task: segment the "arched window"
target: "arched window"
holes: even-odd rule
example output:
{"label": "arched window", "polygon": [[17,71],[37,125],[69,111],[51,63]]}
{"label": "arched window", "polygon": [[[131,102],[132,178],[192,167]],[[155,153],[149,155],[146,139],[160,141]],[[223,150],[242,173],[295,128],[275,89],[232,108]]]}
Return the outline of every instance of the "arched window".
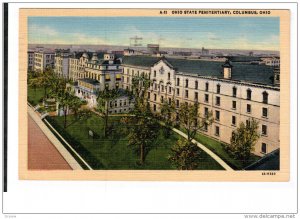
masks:
{"label": "arched window", "polygon": [[220,84],[217,84],[217,93],[220,94],[220,86],[221,88]]}
{"label": "arched window", "polygon": [[185,87],[187,88],[188,86],[189,80],[187,78],[186,81]]}
{"label": "arched window", "polygon": [[251,89],[248,89],[247,92],[247,100],[251,100],[251,96],[252,92]]}
{"label": "arched window", "polygon": [[232,89],[232,96],[235,97],[236,97],[237,93],[237,89],[238,88],[234,87]]}
{"label": "arched window", "polygon": [[267,104],[268,102],[268,94],[265,90],[262,94],[263,96],[263,103]]}
{"label": "arched window", "polygon": [[195,81],[195,89],[198,89],[198,81]]}
{"label": "arched window", "polygon": [[209,89],[209,83],[207,81],[206,84],[205,91],[208,91]]}

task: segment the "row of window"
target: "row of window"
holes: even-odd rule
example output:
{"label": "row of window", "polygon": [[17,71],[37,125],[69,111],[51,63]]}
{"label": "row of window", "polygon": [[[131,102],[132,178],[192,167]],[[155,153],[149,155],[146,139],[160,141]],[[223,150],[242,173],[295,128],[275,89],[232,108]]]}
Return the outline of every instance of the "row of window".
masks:
{"label": "row of window", "polygon": [[[262,102],[266,104],[268,103],[268,94],[265,90],[262,94]],[[247,92],[247,100],[251,100],[252,98],[252,93],[251,89],[248,89]],[[234,87],[232,89],[232,96],[235,97],[237,96],[237,89],[238,88]],[[217,86],[217,92],[215,93],[220,94],[220,88],[221,90],[219,83]],[[176,90],[177,95],[180,95],[180,90],[178,87]],[[196,80],[195,85],[195,89],[198,89],[198,83]],[[187,99],[188,95],[188,90],[186,90],[185,92],[185,96]],[[207,81],[206,86],[206,91],[208,91],[208,87],[209,85]],[[187,82],[185,83],[188,83],[188,79],[186,80]],[[186,87],[188,87],[188,84],[186,84]],[[177,80],[179,79],[178,77]]]}
{"label": "row of window", "polygon": [[[261,130],[262,130],[261,134],[266,136],[267,134],[267,125],[262,125]],[[220,121],[220,111],[216,110],[215,113],[215,121]],[[231,124],[231,125],[236,126],[236,116],[232,115]],[[205,111],[205,112],[207,116],[208,111],[209,110]],[[248,120],[246,122],[249,126],[249,120]]]}

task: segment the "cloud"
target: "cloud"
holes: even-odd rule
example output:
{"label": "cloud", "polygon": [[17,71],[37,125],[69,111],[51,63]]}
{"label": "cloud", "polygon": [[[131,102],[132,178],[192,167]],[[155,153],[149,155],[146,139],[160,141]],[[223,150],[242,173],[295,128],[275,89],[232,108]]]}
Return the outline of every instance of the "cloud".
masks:
{"label": "cloud", "polygon": [[57,36],[58,34],[58,33],[55,29],[48,26],[42,26],[34,24],[29,26],[29,33],[35,34],[34,33],[46,35],[51,36]]}

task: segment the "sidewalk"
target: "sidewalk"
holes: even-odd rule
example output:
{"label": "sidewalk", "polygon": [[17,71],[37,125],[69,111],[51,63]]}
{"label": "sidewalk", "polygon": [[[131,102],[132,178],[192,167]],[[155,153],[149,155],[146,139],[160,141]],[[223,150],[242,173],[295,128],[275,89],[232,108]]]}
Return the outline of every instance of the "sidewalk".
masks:
{"label": "sidewalk", "polygon": [[[210,150],[202,144],[196,141],[197,140],[192,140],[193,143],[197,144],[197,146],[207,153],[210,156],[224,168],[225,170],[230,171],[234,171],[230,166],[225,163],[222,159]],[[172,130],[180,135],[185,138],[187,138],[187,135],[181,131],[175,128],[172,129]]]}
{"label": "sidewalk", "polygon": [[82,168],[69,152],[65,148],[53,134],[43,122],[38,115],[34,112],[32,108],[28,107],[28,169],[65,169],[82,170]]}

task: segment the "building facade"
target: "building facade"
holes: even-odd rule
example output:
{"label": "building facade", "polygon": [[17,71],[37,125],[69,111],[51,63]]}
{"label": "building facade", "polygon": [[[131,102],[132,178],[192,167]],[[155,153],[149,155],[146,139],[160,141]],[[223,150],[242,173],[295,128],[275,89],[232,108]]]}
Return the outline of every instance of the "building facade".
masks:
{"label": "building facade", "polygon": [[120,59],[116,58],[114,54],[104,54],[83,52],[69,56],[69,64],[68,77],[75,82],[74,86],[76,95],[87,102],[90,107],[97,107],[97,93],[106,89],[119,89],[121,96],[109,103],[109,113],[127,113],[133,108],[133,101],[129,101],[129,98],[124,91],[131,89],[134,76],[145,76],[151,80],[151,86],[148,93],[148,99],[153,113],[159,113],[161,104],[166,101],[170,103],[173,99],[177,108],[183,103],[199,103],[199,119],[204,118],[210,111],[214,119],[213,124],[203,127],[202,133],[219,141],[229,143],[233,132],[241,122],[246,123],[253,119],[259,122],[259,131],[261,136],[255,146],[255,154],[262,156],[279,148],[280,142],[279,136],[280,132],[280,83],[279,79],[280,73],[280,68],[266,65],[254,65],[242,63],[237,63],[196,60],[176,59],[136,55],[125,56]]}
{"label": "building facade", "polygon": [[35,58],[34,51],[30,51],[30,49],[27,53],[28,59],[28,64],[27,62],[28,66],[27,67],[28,71],[31,70],[35,69],[34,68],[34,62]]}
{"label": "building facade", "polygon": [[70,50],[57,50],[55,51],[54,68],[54,72],[60,76],[64,78],[69,78],[69,63],[70,59],[69,58],[70,54]]}
{"label": "building facade", "polygon": [[34,71],[41,72],[43,72],[47,67],[52,68],[54,68],[54,66],[55,52],[51,51],[38,51],[34,53]]}
{"label": "building facade", "polygon": [[[123,88],[130,89],[133,76],[144,74],[148,76],[152,82],[148,96],[151,108],[154,113],[159,113],[161,104],[165,101],[169,101],[175,100],[176,107],[179,107],[181,103],[199,103],[199,118],[203,117],[211,111],[214,118],[214,122],[202,130],[202,133],[225,143],[230,143],[230,139],[234,130],[239,126],[240,122],[246,123],[252,118],[259,122],[259,131],[261,135],[255,147],[255,154],[262,156],[278,148],[280,143],[279,135],[280,117],[280,91],[279,87],[272,84],[264,84],[260,82],[254,83],[256,79],[244,80],[235,79],[241,77],[244,71],[238,64],[234,66],[226,64],[214,63],[215,66],[219,65],[221,72],[214,72],[199,74],[195,74],[194,70],[183,66],[181,61],[171,63],[165,59],[153,60],[152,64],[149,60],[144,60],[144,63],[127,58],[123,62],[124,81]],[[268,72],[267,76],[274,73],[267,68]],[[256,70],[266,71],[260,67]],[[212,66],[206,66],[210,71]],[[180,69],[187,70],[181,73]],[[198,72],[201,72],[200,65]],[[244,66],[249,68],[254,66]],[[204,66],[209,63],[203,63]]]}
{"label": "building facade", "polygon": [[133,102],[129,100],[129,98],[122,89],[123,78],[122,76],[123,72],[121,62],[121,60],[116,58],[114,54],[102,54],[102,55],[95,53],[92,54],[91,59],[88,53],[83,53],[79,59],[74,58],[70,58],[70,69],[73,69],[73,71],[70,75],[74,81],[76,81],[74,88],[76,96],[77,96],[86,101],[87,101],[89,107],[93,108],[97,106],[97,100],[98,92],[105,90],[118,89],[119,93],[119,97],[109,103],[109,113],[122,113],[129,112],[133,107]]}

